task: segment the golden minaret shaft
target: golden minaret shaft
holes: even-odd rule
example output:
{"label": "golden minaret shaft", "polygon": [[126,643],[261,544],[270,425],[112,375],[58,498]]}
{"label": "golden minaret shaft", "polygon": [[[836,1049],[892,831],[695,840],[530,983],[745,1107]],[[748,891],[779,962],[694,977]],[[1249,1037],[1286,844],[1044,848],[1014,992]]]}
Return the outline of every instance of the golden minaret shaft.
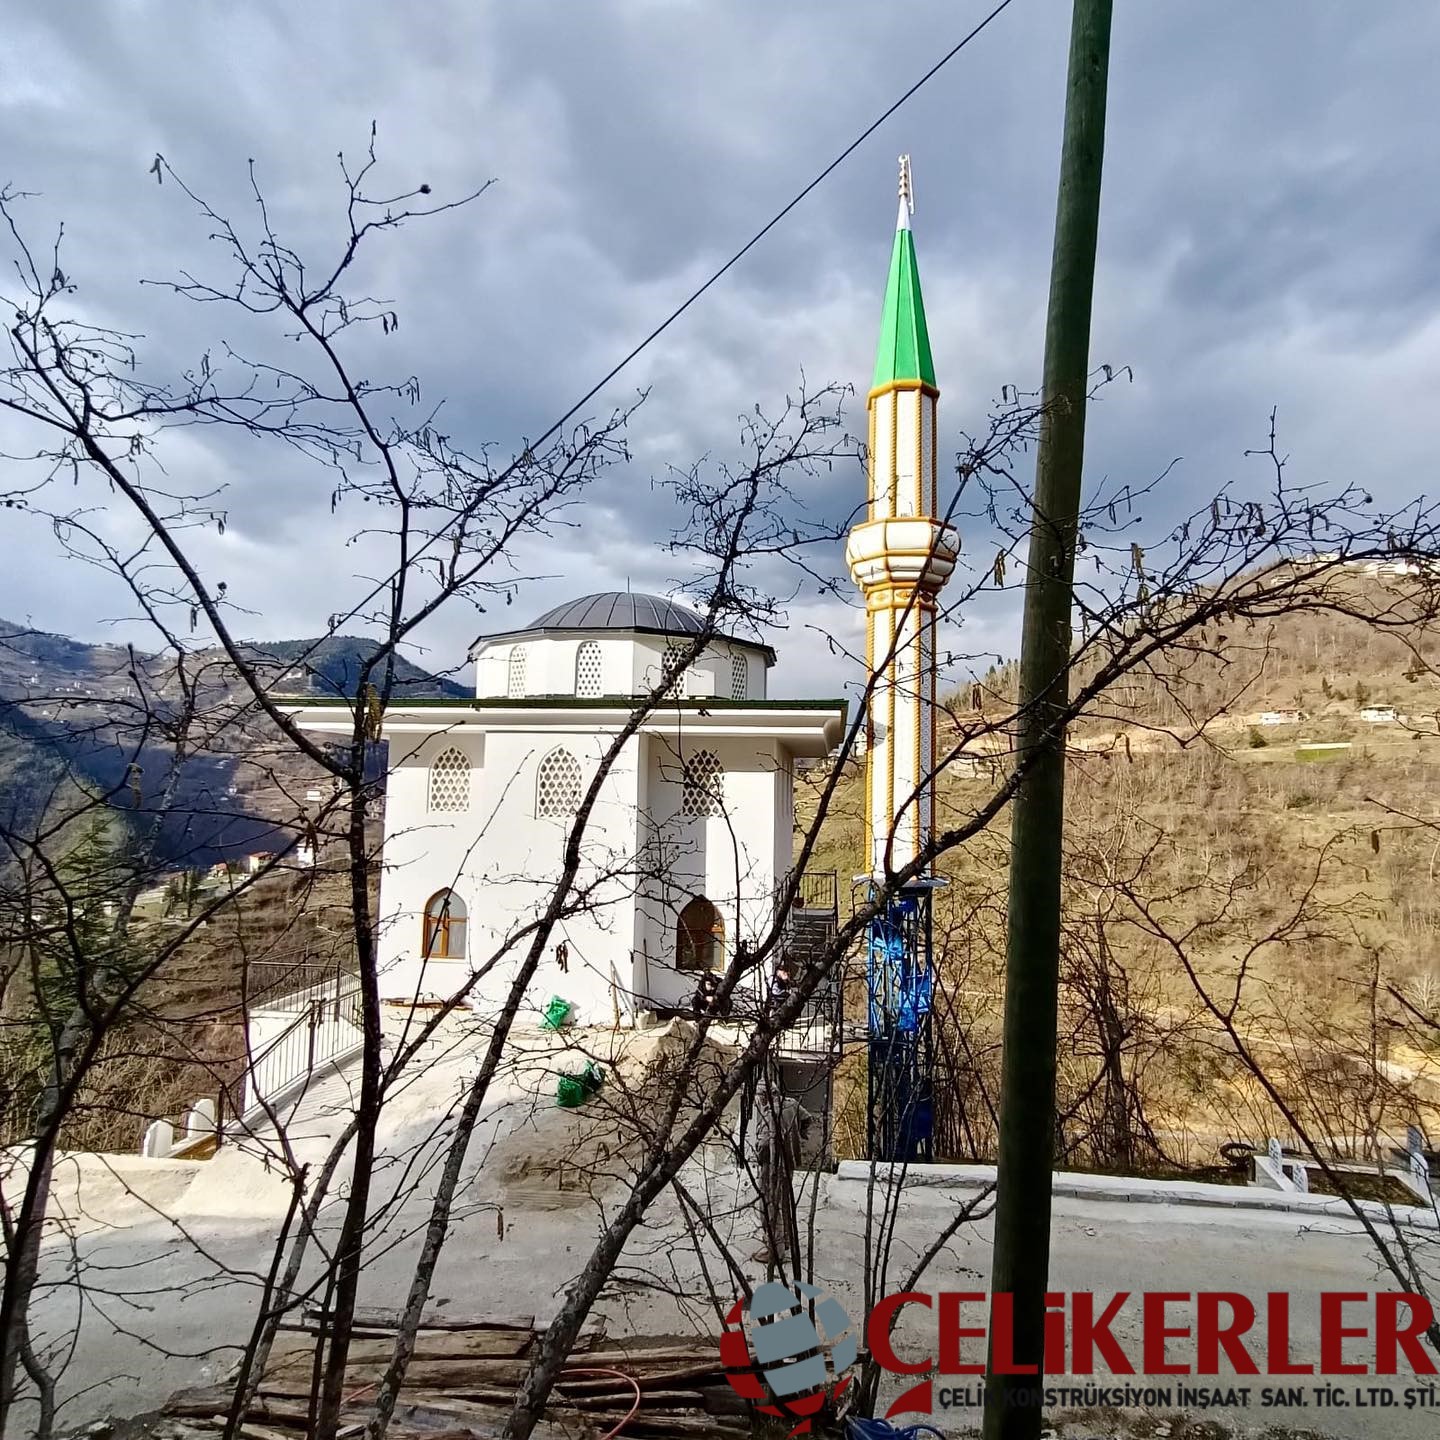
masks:
{"label": "golden minaret shaft", "polygon": [[936,741],[936,596],[954,568],[959,543],[954,529],[938,519],[936,383],[910,225],[913,206],[908,155],[900,161],[900,202],[873,381],[868,397],[869,449],[867,516],[850,531],[845,554],[852,576],[866,599],[866,672],[874,679],[868,708],[866,797],[867,869],[876,878],[910,863],[933,836],[933,770]]}

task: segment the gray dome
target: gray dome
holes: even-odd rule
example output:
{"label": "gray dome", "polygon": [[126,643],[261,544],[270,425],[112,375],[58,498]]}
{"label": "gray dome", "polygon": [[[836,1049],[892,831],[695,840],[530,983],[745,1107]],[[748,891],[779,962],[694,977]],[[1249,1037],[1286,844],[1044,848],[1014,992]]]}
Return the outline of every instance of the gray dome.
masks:
{"label": "gray dome", "polygon": [[700,632],[703,626],[702,617],[693,611],[664,598],[650,594],[612,591],[583,596],[555,607],[541,615],[526,628],[531,631],[557,629],[613,630],[670,635],[692,635]]}
{"label": "gray dome", "polygon": [[[476,638],[475,647],[547,634],[573,634],[577,632],[619,632],[671,636],[693,636],[704,630],[704,617],[685,606],[653,594],[613,591],[586,595],[557,606],[540,615],[528,626]],[[773,648],[762,642],[719,632],[714,638],[759,652],[770,666],[776,661]]]}

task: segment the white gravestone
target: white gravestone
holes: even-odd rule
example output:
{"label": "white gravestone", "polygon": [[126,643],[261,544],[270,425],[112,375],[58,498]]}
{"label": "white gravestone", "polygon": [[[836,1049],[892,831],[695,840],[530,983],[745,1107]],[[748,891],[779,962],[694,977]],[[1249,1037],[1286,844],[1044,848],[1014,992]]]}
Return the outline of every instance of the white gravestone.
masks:
{"label": "white gravestone", "polygon": [[152,1122],[146,1131],[141,1149],[142,1155],[149,1158],[165,1158],[169,1156],[174,1144],[174,1128],[170,1121],[162,1119]]}
{"label": "white gravestone", "polygon": [[213,1134],[216,1129],[216,1105],[213,1099],[206,1097],[197,1101],[186,1114],[184,1125],[184,1133],[186,1140],[190,1140]]}

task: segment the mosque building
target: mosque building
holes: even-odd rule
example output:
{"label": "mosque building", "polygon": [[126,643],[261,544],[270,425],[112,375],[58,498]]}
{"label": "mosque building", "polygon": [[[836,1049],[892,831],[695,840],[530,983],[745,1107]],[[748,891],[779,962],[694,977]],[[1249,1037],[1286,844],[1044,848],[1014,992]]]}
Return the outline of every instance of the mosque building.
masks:
{"label": "mosque building", "polygon": [[[380,994],[388,1000],[448,998],[544,908],[560,870],[564,841],[588,784],[638,701],[666,677],[672,688],[624,745],[608,772],[584,835],[577,887],[586,894],[583,909],[564,920],[529,989],[537,1012],[555,994],[570,1002],[577,1022],[598,1024],[687,1005],[704,972],[723,969],[736,944],[755,942],[773,922],[776,897],[792,865],[794,768],[833,751],[844,734],[844,700],[774,700],[766,696],[773,649],[737,636],[716,636],[686,669],[678,666],[704,622],[693,609],[654,595],[613,592],[588,595],[549,610],[524,627],[475,642],[475,699],[399,700],[387,708],[382,729],[389,748],[379,915]],[[497,1007],[526,948],[520,942],[472,992],[478,1011]],[[297,712],[308,730],[349,734],[348,707],[311,704]]]}
{"label": "mosque building", "polygon": [[[610,591],[562,603],[523,627],[476,641],[474,699],[395,700],[382,718],[389,754],[380,894],[379,976],[382,997],[396,1002],[450,997],[479,969],[471,1000],[482,1014],[498,1007],[526,950],[522,934],[547,905],[561,870],[566,835],[596,769],[643,697],[666,681],[664,697],[625,741],[604,780],[583,837],[576,886],[584,902],[561,922],[526,996],[535,1012],[559,995],[582,1024],[622,1023],[640,1012],[683,1009],[708,974],[769,932],[793,861],[793,797],[796,766],[828,756],[845,735],[846,701],[770,699],[766,680],[776,657],[769,646],[734,635],[713,636],[690,664],[681,666],[703,619],[681,603],[652,595]],[[857,869],[873,883],[921,858],[933,824],[930,773],[935,752],[935,598],[955,564],[958,540],[938,515],[936,381],[911,232],[908,161],[902,159],[899,208],[869,409],[869,462],[866,514],[851,530],[845,557],[866,606],[866,659],[872,676],[866,727],[866,840]],[[891,1032],[927,1016],[929,960],[927,878],[923,865],[872,937],[871,1033],[885,1038],[885,1057],[900,1056]],[[349,736],[349,707],[310,703],[295,709],[306,729]],[[834,883],[825,897],[802,888],[801,899],[837,909]]]}

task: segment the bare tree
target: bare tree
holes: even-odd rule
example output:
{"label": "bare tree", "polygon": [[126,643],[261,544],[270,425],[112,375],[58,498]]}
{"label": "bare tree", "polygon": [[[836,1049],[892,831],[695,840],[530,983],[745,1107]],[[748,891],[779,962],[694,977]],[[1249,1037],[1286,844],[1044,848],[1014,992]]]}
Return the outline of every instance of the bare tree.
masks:
{"label": "bare tree", "polygon": [[[393,379],[371,379],[402,344],[396,309],[364,293],[356,258],[414,223],[436,220],[484,193],[436,201],[424,185],[382,193],[373,137],[358,166],[341,165],[340,233],[326,255],[304,256],[277,232],[257,176],[249,221],[231,221],[159,161],[158,175],[206,220],[221,274],[160,282],[204,316],[242,317],[250,351],[216,342],[171,379],[134,336],[87,324],[59,255],[26,244],[21,195],[2,197],[17,269],[0,403],[21,446],[6,499],[49,521],[76,559],[99,566],[126,588],[174,688],[139,696],[120,780],[6,834],[19,876],[4,896],[5,979],[25,1022],[44,1032],[45,1075],[19,1199],[6,1190],[0,1427],[15,1425],[23,1369],[46,1431],[54,1424],[63,1343],[48,1362],[30,1342],[54,1154],[111,1036],[155,1009],[145,995],[208,929],[245,922],[245,904],[305,846],[332,885],[335,952],[355,985],[360,1051],[354,1104],[316,1158],[275,1103],[234,1142],[262,1149],[289,1189],[274,1244],[242,1269],[259,1302],[227,1392],[229,1435],[239,1435],[283,1321],[316,1314],[305,1432],[329,1440],[358,1413],[347,1382],[364,1266],[410,1241],[416,1246],[393,1346],[361,1413],[376,1440],[395,1416],[448,1238],[471,1211],[464,1187],[502,1076],[525,1060],[524,991],[572,917],[604,909],[607,895],[664,896],[673,862],[660,835],[626,850],[596,837],[596,800],[631,737],[674,700],[675,672],[661,672],[602,736],[543,894],[433,1007],[412,1006],[396,1039],[382,1024],[376,886],[383,779],[375,763],[417,630],[444,608],[506,603],[525,574],[527,543],[565,522],[608,466],[627,460],[628,406],[595,423],[567,417],[502,462],[480,438],[459,439],[402,360]],[[949,1132],[982,1153],[994,1126],[993,1042],[984,1033],[992,944],[972,932],[1004,898],[969,862],[1000,828],[1027,765],[1013,750],[1022,717],[1004,676],[967,654],[944,658],[952,682],[971,672],[969,705],[953,705],[926,783],[938,790],[937,829],[913,861],[873,876],[824,942],[800,955],[787,947],[787,917],[809,871],[854,869],[846,812],[867,705],[879,681],[831,635],[836,664],[858,667],[857,708],[837,756],[807,781],[792,866],[762,923],[748,926],[665,1067],[611,1090],[615,1149],[592,1242],[531,1356],[505,1425],[510,1440],[531,1435],[586,1321],[658,1205],[672,1204],[715,1297],[746,1284],[747,1260],[726,1217],[758,1183],[741,1124],[796,1029],[824,1009],[834,1084],[855,1071],[857,962],[871,924],[910,881],[938,870],[955,881],[941,915],[938,1013],[946,1064],[967,1078]],[[1202,749],[1217,718],[1248,687],[1265,627],[1298,614],[1346,616],[1378,633],[1410,633],[1436,616],[1437,514],[1423,502],[1387,511],[1354,485],[1326,491],[1288,483],[1272,434],[1262,486],[1236,481],[1158,535],[1135,512],[1159,482],[1099,486],[1082,511],[1077,645],[1062,724],[1114,737],[1135,693],[1163,694],[1167,737]],[[1165,1153],[1146,1071],[1191,1015],[1158,1018],[1157,955],[1186,966],[1188,932],[1166,911],[1167,893],[1218,896],[1224,910],[1241,878],[1190,877],[1170,893],[1160,867],[1174,837],[1110,818],[1073,840],[1067,961],[1076,1053],[1062,1145],[1107,1165]],[[798,486],[833,471],[852,476],[861,448],[845,434],[840,387],[804,388],[744,418],[730,463],[703,462],[660,478],[654,494],[674,521],[669,546],[702,616],[674,665],[681,672],[721,633],[760,631],[802,586],[839,594],[834,558],[843,521],[800,503]],[[201,562],[197,537],[226,524],[225,500],[162,468],[178,434],[196,429],[249,455],[276,455],[323,480],[334,512],[378,559],[309,651],[285,662],[344,702],[341,743],[325,745],[280,695],[276,667],[241,636],[245,601]],[[134,918],[137,897],[166,874],[157,840],[193,767],[241,748],[276,795],[277,848],[269,863],[200,899],[165,933]],[[963,437],[945,519],[965,524],[979,558],[952,591],[942,621],[959,625],[978,594],[1010,587],[1031,526],[1031,497],[1016,471],[1042,417],[1009,387],[975,437]],[[74,825],[132,791],[133,765],[159,746],[175,789],[141,790],[142,844],[102,880],[64,871]],[[863,1282],[871,1298],[903,1267],[913,1283],[984,1205],[960,1205],[915,1258],[902,1264],[894,1239],[905,1170],[872,1173]],[[438,1052],[463,1045],[474,1061],[450,1105],[398,1154],[385,1152],[384,1119]],[[766,1245],[792,1275],[803,1268],[823,1181],[815,1165],[796,1167],[792,1204],[765,1207]],[[1354,563],[1411,563],[1413,581],[1380,610],[1355,593]],[[323,671],[320,647],[354,625],[374,642],[342,683]],[[252,1015],[273,953],[244,930],[240,1025]],[[696,1184],[696,1154],[722,1137],[728,1157],[720,1199]],[[1280,944],[1320,933],[1314,891],[1305,910],[1253,943]],[[97,939],[83,894],[117,897]],[[103,521],[112,512],[140,537],[121,548]],[[295,894],[297,912],[316,911],[317,894]],[[866,1406],[878,1395],[873,1369],[860,1389]],[[1122,935],[1146,936],[1138,962]],[[56,974],[70,991],[53,1007]]]}

